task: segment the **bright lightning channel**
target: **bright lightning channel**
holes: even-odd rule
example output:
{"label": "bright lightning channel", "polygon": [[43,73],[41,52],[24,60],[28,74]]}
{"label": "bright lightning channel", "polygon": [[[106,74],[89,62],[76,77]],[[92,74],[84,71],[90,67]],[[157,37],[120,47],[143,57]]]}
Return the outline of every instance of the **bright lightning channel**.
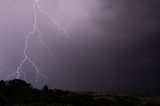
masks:
{"label": "bright lightning channel", "polygon": [[[39,3],[40,0],[34,0],[34,2],[32,8],[34,16],[34,22],[30,23],[34,26],[33,27],[32,31],[28,32],[28,33],[25,38],[25,46],[23,51],[24,57],[18,66],[16,72],[15,72],[12,74],[7,76],[10,77],[16,76],[16,77],[18,80],[23,73],[23,78],[24,80],[26,76],[24,70],[23,72],[23,67],[24,63],[28,61],[33,67],[35,69],[36,73],[36,76],[35,81],[36,83],[39,77],[39,75],[47,79],[49,78],[42,73],[40,71],[38,67],[27,54],[28,47],[28,43],[30,36],[34,34],[36,30],[38,31],[38,35],[39,41],[41,45],[42,46],[47,49],[47,50],[52,57],[55,61],[56,64],[57,62],[55,58],[55,57],[52,52],[48,47],[42,40],[42,33],[38,25],[37,24],[37,13],[38,11],[45,15],[49,18],[52,23],[52,24],[56,25],[58,29],[62,31],[68,40],[71,40],[74,44],[73,40],[72,40],[67,32],[67,30],[63,27],[55,20],[52,17],[48,12],[42,9]],[[19,11],[23,12],[22,10]],[[13,5],[14,7],[16,6],[14,5]],[[17,9],[19,9],[18,7]]]}

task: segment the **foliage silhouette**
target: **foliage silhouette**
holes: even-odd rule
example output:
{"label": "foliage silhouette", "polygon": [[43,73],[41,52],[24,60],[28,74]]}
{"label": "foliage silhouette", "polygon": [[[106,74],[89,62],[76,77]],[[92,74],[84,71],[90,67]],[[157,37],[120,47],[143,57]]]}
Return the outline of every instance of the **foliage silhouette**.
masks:
{"label": "foliage silhouette", "polygon": [[[156,106],[160,105],[160,103],[157,103],[152,101],[142,102],[141,104],[140,100],[138,97],[132,96],[127,96],[109,95],[104,95],[98,94],[91,92],[85,92],[81,93],[69,91],[64,91],[60,89],[49,89],[47,85],[43,85],[45,86],[41,89],[33,88],[33,86],[31,84],[19,79],[13,79],[15,80],[5,81],[1,80],[0,83],[0,106],[147,106],[151,105]],[[142,104],[142,103],[144,102],[144,104]]]}

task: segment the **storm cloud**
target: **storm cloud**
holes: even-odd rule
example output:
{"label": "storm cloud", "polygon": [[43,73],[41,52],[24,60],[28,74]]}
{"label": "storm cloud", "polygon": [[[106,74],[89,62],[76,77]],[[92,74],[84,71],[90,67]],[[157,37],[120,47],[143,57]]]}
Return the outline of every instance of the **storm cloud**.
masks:
{"label": "storm cloud", "polygon": [[[160,32],[159,28],[160,26],[160,13],[159,8],[160,2],[156,0],[100,0],[39,0],[39,3],[42,9],[46,11],[63,27],[68,30],[69,37],[65,36],[64,32],[58,29],[56,25],[52,23],[49,17],[39,11],[36,6],[37,14],[37,23],[43,35],[42,40],[48,48],[44,48],[40,43],[37,30],[29,39],[29,43],[27,51],[28,55],[40,69],[41,72],[50,79],[45,79],[41,76],[38,77],[38,81],[35,85],[40,86],[47,84],[51,87],[74,90],[100,90],[111,91],[127,89],[130,90],[156,90],[160,87],[158,83],[160,74],[159,70],[160,50],[159,36]],[[0,29],[1,33],[0,38],[0,47],[1,79],[7,79],[6,76],[15,72],[20,62],[24,57],[23,52],[25,44],[25,37],[29,31],[31,31],[33,27],[34,16],[33,11],[33,0],[0,0]],[[34,83],[36,72],[32,65],[27,62],[23,65],[23,70],[26,74],[26,81]]]}

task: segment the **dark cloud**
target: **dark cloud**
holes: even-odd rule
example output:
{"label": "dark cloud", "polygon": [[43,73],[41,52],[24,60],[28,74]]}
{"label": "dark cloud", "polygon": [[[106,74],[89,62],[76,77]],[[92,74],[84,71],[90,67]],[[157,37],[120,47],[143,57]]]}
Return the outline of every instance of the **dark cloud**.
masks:
{"label": "dark cloud", "polygon": [[[158,85],[159,79],[159,57],[160,59],[159,52],[160,52],[159,45],[160,45],[159,40],[160,39],[159,34],[160,34],[159,27],[160,23],[159,6],[160,2],[155,0],[153,1],[140,0],[133,1],[121,0],[119,1],[103,1],[101,7],[97,13],[99,17],[95,17],[94,20],[95,24],[98,25],[107,32],[107,35],[110,36],[110,40],[111,44],[112,45],[116,44],[116,46],[110,46],[114,48],[115,55],[113,55],[111,51],[111,57],[114,57],[109,61],[116,61],[113,63],[116,67],[115,69],[116,71],[116,84],[117,88],[126,89],[139,89],[143,90],[152,89],[152,90],[159,89],[159,83]],[[112,17],[109,17],[109,21],[108,19],[107,13],[110,13]],[[108,51],[108,49],[105,50]]]}
{"label": "dark cloud", "polygon": [[[37,86],[47,84],[51,87],[55,87],[73,90],[105,90],[110,91],[122,89],[135,90],[155,90],[160,88],[158,82],[160,81],[159,76],[160,49],[159,37],[160,31],[159,32],[160,22],[160,13],[159,8],[160,2],[156,0],[92,0],[92,4],[90,0],[84,0],[80,1],[76,0],[46,0],[46,2],[40,0],[40,5],[65,28],[68,29],[71,39],[67,39],[63,32],[58,29],[56,25],[52,24],[47,16],[39,12],[37,14],[38,17],[37,22],[43,34],[43,40],[51,51],[49,52],[43,47],[40,44],[38,37],[38,31],[30,37],[29,43],[28,54],[40,68],[40,71],[50,78],[46,80],[40,76]],[[20,61],[23,57],[24,39],[28,31],[29,31],[34,27],[29,23],[33,21],[33,14],[32,7],[33,1],[29,1],[19,2],[19,0],[14,0],[8,3],[4,0],[0,0],[1,4],[2,4],[0,18],[4,18],[8,21],[0,21],[0,27],[3,28],[4,35],[1,40],[0,53],[1,63],[11,68],[11,70],[4,71],[6,68],[1,68],[2,72],[1,77],[4,79],[6,75],[15,71]],[[36,73],[33,67],[27,62],[26,62],[23,68],[26,73],[27,81],[34,82]],[[52,52],[56,58],[57,64],[55,63],[55,59],[49,54]]]}

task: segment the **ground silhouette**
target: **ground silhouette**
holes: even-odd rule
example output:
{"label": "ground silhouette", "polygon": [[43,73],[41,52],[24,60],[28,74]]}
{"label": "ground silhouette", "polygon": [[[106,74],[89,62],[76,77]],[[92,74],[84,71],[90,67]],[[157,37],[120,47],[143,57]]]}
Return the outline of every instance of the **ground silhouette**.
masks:
{"label": "ground silhouette", "polygon": [[160,100],[160,96],[156,96],[158,98],[154,98],[155,96],[140,96],[113,94],[108,94],[96,92],[80,92],[64,91],[60,89],[49,89],[47,85],[46,85],[41,89],[33,88],[33,86],[31,84],[19,79],[15,79],[13,80],[5,81],[1,80],[0,83],[0,106],[160,106],[160,103],[155,100]]}

